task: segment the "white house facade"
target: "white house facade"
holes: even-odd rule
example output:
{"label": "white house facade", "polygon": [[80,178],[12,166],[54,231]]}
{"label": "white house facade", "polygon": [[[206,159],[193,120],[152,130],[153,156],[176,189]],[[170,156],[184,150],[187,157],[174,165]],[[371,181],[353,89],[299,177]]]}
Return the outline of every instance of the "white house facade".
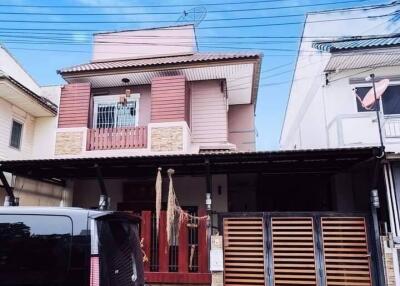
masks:
{"label": "white house facade", "polygon": [[[399,213],[400,183],[400,165],[393,160],[398,160],[396,152],[400,152],[400,35],[396,33],[400,26],[393,18],[399,4],[385,5],[311,13],[307,15],[288,102],[280,139],[281,148],[287,150],[301,149],[338,148],[380,146],[382,140],[390,160],[384,162],[382,176],[385,181],[386,194],[381,198],[388,207],[389,212],[390,234],[395,238],[385,245],[382,250],[393,265],[395,277],[387,277],[387,285],[399,285],[399,267],[397,251],[400,233]],[[373,80],[378,87],[385,83],[390,82],[377,105],[373,91]],[[375,108],[379,108],[379,119],[381,123],[381,138],[379,133],[378,116]],[[372,97],[373,104],[366,103],[368,91]]]}
{"label": "white house facade", "polygon": [[[21,159],[45,157],[49,152],[49,143],[45,144],[40,140],[48,139],[49,134],[54,133],[54,129],[52,125],[57,123],[57,104],[59,100],[60,90],[60,86],[40,87],[5,48],[0,46],[0,135],[0,159]],[[46,148],[42,148],[44,144]]]}
{"label": "white house facade", "polygon": [[[388,6],[377,8],[365,8],[341,10],[333,10],[324,12],[308,14],[305,24],[283,126],[280,141],[281,149],[333,148],[378,145],[379,141],[375,112],[362,110],[358,106],[354,88],[371,87],[372,83],[364,79],[372,73],[376,75],[376,82],[383,78],[390,78],[390,86],[396,86],[399,82],[399,72],[400,60],[398,56],[400,51],[398,35],[394,33],[399,28],[399,24],[390,20],[397,6]],[[399,132],[396,118],[400,111],[385,107],[385,101],[391,98],[384,96],[383,104],[386,121],[384,136],[386,140],[387,150],[393,150],[400,149]],[[397,91],[397,87],[390,87]]]}

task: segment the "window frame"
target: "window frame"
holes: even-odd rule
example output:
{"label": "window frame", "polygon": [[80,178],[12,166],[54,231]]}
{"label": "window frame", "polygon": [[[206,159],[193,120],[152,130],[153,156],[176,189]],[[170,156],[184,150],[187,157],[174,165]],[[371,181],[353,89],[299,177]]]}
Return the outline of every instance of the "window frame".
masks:
{"label": "window frame", "polygon": [[[118,103],[121,96],[125,96],[125,94],[119,94],[115,95],[93,96],[93,109],[92,124],[93,128],[99,128],[97,127],[98,105],[101,104],[110,104],[110,105],[114,104],[116,105]],[[135,125],[131,127],[137,127],[139,122],[140,98],[140,94],[138,93],[133,93],[135,94],[131,94],[129,98],[127,98],[128,103],[129,102],[136,102],[135,119]],[[112,128],[118,128],[116,126]]]}
{"label": "window frame", "polygon": [[[376,111],[374,110],[358,111],[357,98],[355,97],[355,93],[353,90],[357,88],[372,88],[373,86],[372,82],[365,82],[367,83],[363,83],[353,84],[351,86],[352,93],[354,97],[354,99],[353,104],[355,112],[358,114],[366,114],[373,113]],[[382,113],[385,118],[396,117],[400,117],[400,112],[396,114],[385,114],[384,111],[384,103],[382,99],[382,106],[383,108]],[[398,86],[400,89],[400,81],[391,81],[389,85],[389,87],[392,86]]]}
{"label": "window frame", "polygon": [[[24,127],[24,122],[15,118],[12,118],[11,123],[10,136],[9,143],[9,147],[13,149],[18,150],[20,151],[22,146],[23,135]],[[21,130],[20,134],[18,147],[12,145],[12,140],[13,130],[14,122],[21,125]]]}

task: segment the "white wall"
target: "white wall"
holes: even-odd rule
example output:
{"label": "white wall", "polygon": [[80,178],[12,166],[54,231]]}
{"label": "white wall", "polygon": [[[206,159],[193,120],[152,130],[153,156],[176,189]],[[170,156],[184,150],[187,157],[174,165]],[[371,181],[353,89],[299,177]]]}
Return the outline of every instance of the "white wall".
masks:
{"label": "white wall", "polygon": [[[36,118],[36,122],[34,131],[33,146],[33,154],[32,154],[34,158],[50,158],[54,157],[55,151],[56,134],[58,119],[58,115],[54,117],[46,117]],[[58,106],[59,106],[61,91],[61,86],[47,86],[45,87],[41,87],[41,96],[45,97],[50,100]]]}
{"label": "white wall", "polygon": [[0,46],[0,70],[9,76],[10,76],[38,95],[40,94],[40,88],[34,80],[22,67],[17,61],[4,47]]}
{"label": "white wall", "polygon": [[[330,53],[322,53],[312,48],[312,41],[320,37],[325,39],[329,37],[335,38],[344,36],[375,35],[392,33],[400,27],[400,23],[394,24],[389,22],[387,17],[381,17],[367,18],[367,16],[377,16],[394,12],[396,7],[365,10],[361,9],[347,10],[334,10],[317,13],[311,13],[307,16],[295,72],[281,135],[280,144],[283,149],[321,148],[328,147],[326,131],[322,130],[324,126],[314,120],[321,120],[321,112],[325,112],[325,125],[329,124],[330,120],[339,112],[347,112],[342,108],[353,108],[353,103],[347,106],[349,98],[344,98],[349,93],[343,94],[343,90],[348,84],[337,83],[331,84],[325,91],[323,86],[325,82],[324,69],[330,57]],[[356,20],[326,21],[345,18],[361,18]],[[327,97],[329,102],[324,105],[324,101]],[[341,86],[339,90],[335,90],[336,86]],[[341,72],[340,77],[347,75]],[[317,97],[322,99],[314,99]]]}
{"label": "white wall", "polygon": [[[50,158],[54,156],[55,133],[57,125],[57,117],[50,117],[36,118],[23,110],[0,98],[0,159],[20,159],[43,158]],[[21,143],[21,149],[16,149],[9,146],[13,119],[23,124],[23,127]],[[56,99],[60,91],[59,87],[45,87],[42,95],[52,99]]]}
{"label": "white wall", "polygon": [[[33,147],[33,143],[35,123],[35,118],[29,114],[22,110],[14,106],[7,101],[0,98],[0,159],[26,159],[31,158]],[[21,141],[21,149],[16,149],[10,146],[10,140],[12,124],[13,119],[23,124],[22,136]]]}

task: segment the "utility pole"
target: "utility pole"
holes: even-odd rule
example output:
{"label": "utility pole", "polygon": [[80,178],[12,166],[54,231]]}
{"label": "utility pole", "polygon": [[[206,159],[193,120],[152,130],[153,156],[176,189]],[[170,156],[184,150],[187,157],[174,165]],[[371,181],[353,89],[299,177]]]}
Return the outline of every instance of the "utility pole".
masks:
{"label": "utility pole", "polygon": [[381,112],[383,112],[383,106],[381,102],[382,95],[380,99],[377,98],[376,88],[375,83],[375,74],[371,73],[369,77],[370,78],[372,82],[374,95],[375,103],[375,110],[377,118],[378,127],[380,144],[381,152],[380,157],[381,155],[381,159],[384,155],[385,149],[382,132],[381,117]]}

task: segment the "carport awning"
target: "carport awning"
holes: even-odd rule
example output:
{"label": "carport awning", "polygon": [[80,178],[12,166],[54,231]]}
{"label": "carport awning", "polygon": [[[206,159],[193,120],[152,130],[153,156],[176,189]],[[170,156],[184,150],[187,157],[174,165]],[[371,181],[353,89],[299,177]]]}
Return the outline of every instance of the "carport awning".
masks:
{"label": "carport awning", "polygon": [[155,177],[157,167],[170,168],[174,168],[177,175],[204,175],[206,171],[206,165],[209,161],[211,174],[258,173],[262,174],[307,173],[334,173],[362,166],[364,162],[370,162],[379,153],[379,149],[375,147],[365,148],[328,149],[257,152],[231,152],[227,153],[215,152],[196,154],[164,155],[117,157],[89,158],[61,159],[25,160],[5,161],[0,161],[0,170],[22,176],[43,179],[80,179],[96,177],[96,163],[101,167],[104,178],[123,178],[132,179],[142,177]]}

